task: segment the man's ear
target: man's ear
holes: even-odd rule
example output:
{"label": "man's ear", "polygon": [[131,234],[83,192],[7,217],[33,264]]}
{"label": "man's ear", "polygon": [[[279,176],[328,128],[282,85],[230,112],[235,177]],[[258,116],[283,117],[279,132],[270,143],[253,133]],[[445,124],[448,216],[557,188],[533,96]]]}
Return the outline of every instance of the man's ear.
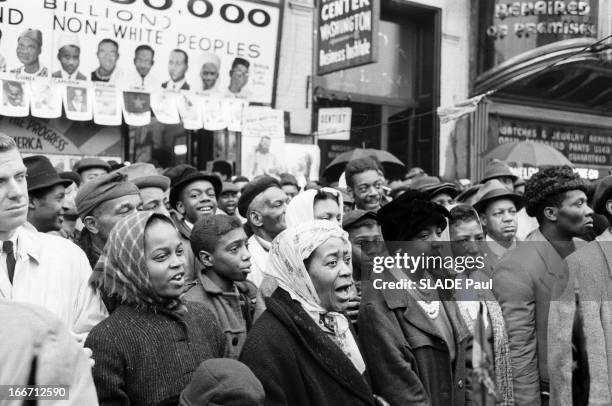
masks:
{"label": "man's ear", "polygon": [[482,214],[479,214],[480,221],[483,228],[485,228],[487,225],[488,220],[484,214],[485,213],[480,213]]}
{"label": "man's ear", "polygon": [[612,198],[611,200],[607,200],[605,208],[607,213],[612,214]]}
{"label": "man's ear", "polygon": [[546,218],[550,221],[553,222],[557,222],[558,208],[552,206],[548,206],[544,208],[544,212],[543,213],[545,217]]}
{"label": "man's ear", "polygon": [[83,221],[83,223],[87,230],[92,234],[98,234],[99,232],[99,227],[97,223],[97,219],[95,217],[91,216],[87,216]]}
{"label": "man's ear", "polygon": [[260,213],[254,210],[248,213],[249,220],[252,225],[256,227],[262,227],[263,225],[263,219]]}
{"label": "man's ear", "polygon": [[186,211],[185,207],[182,201],[177,201],[176,205],[176,209],[180,214],[184,216],[186,212]]}
{"label": "man's ear", "polygon": [[348,194],[352,196],[354,199],[355,197],[355,196],[353,188],[347,185],[346,189]]}
{"label": "man's ear", "polygon": [[213,254],[205,250],[201,250],[200,252],[199,250],[198,257],[199,259],[205,267],[210,268],[214,267],[214,259]]}
{"label": "man's ear", "polygon": [[36,209],[37,204],[35,203],[35,199],[31,197],[29,197],[29,203],[28,205],[29,209]]}

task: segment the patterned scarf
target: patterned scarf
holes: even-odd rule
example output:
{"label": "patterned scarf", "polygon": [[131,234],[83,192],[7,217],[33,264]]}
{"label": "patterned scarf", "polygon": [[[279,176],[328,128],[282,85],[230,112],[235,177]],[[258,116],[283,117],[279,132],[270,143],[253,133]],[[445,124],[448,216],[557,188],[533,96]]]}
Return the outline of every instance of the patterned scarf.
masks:
{"label": "patterned scarf", "polygon": [[[347,233],[336,224],[326,220],[314,220],[289,228],[282,232],[273,240],[269,255],[269,262],[264,272],[268,275],[275,278],[279,287],[288,292],[291,298],[299,303],[320,328],[330,334],[332,339],[354,364],[357,370],[362,374],[365,369],[365,364],[354,339],[348,327],[349,323],[345,316],[339,313],[329,311],[321,306],[320,300],[304,263],[316,249],[332,237],[340,238],[350,247]],[[332,328],[328,326],[346,326],[344,327]],[[323,319],[327,323],[322,323]]]}
{"label": "patterned scarf", "polygon": [[162,298],[156,293],[149,279],[149,274],[146,266],[145,249],[145,229],[154,215],[161,218],[165,216],[148,211],[133,214],[119,221],[112,230],[103,252],[94,268],[90,281],[91,286],[111,296],[115,296],[124,304],[134,305],[138,308],[150,311],[166,310],[183,315],[186,309],[181,299]]}

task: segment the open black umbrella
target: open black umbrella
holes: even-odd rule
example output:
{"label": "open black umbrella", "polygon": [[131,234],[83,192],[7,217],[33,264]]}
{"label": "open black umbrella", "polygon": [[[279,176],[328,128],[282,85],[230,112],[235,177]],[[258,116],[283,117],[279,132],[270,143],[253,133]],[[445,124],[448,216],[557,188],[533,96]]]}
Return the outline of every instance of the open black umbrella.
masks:
{"label": "open black umbrella", "polygon": [[399,159],[389,152],[387,151],[375,149],[364,149],[359,148],[345,152],[337,156],[325,169],[323,174],[327,179],[329,181],[338,180],[345,168],[346,164],[353,159],[368,157],[372,157],[381,163],[385,171],[387,178],[402,177],[406,172],[406,167]]}

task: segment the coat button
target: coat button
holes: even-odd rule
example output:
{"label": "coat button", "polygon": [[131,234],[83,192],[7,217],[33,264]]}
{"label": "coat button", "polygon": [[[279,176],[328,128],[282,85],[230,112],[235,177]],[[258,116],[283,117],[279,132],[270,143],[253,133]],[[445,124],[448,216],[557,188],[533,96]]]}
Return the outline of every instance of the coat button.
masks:
{"label": "coat button", "polygon": [[232,340],[232,345],[234,346],[238,345],[239,339],[238,341],[238,337],[234,337]]}
{"label": "coat button", "polygon": [[463,389],[464,384],[462,379],[459,379],[458,382],[458,387],[459,389]]}

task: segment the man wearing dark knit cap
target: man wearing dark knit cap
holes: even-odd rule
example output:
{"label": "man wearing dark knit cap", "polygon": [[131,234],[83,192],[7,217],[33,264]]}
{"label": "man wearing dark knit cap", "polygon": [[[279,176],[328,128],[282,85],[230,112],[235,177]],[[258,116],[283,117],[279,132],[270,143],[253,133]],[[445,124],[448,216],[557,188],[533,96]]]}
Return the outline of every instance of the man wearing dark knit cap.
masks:
{"label": "man wearing dark knit cap", "polygon": [[138,189],[133,183],[128,182],[124,174],[114,173],[98,177],[83,185],[76,195],[75,202],[78,214],[83,222],[84,227],[81,233],[80,246],[86,254],[93,268],[96,264],[105,245],[113,226],[121,219],[135,212],[141,203]]}
{"label": "man wearing dark knit cap", "polygon": [[563,259],[575,250],[575,238],[583,235],[593,226],[592,209],[587,206],[587,182],[574,173],[570,166],[548,168],[537,173],[527,181],[524,198],[528,215],[537,217],[540,227],[530,234],[524,243],[519,243],[514,251],[508,253],[494,269],[493,278],[493,290],[502,308],[507,330],[513,367],[513,377],[515,405],[547,405],[550,399],[548,352],[549,309],[551,300],[555,300],[553,288],[563,276]]}
{"label": "man wearing dark knit cap", "polygon": [[287,204],[287,197],[280,184],[275,178],[264,175],[255,178],[245,186],[238,202],[239,214],[247,219],[247,224],[253,234],[248,241],[251,258],[251,272],[247,278],[259,288],[264,276],[263,271],[267,265],[268,253],[273,239],[286,228],[285,215]]}

